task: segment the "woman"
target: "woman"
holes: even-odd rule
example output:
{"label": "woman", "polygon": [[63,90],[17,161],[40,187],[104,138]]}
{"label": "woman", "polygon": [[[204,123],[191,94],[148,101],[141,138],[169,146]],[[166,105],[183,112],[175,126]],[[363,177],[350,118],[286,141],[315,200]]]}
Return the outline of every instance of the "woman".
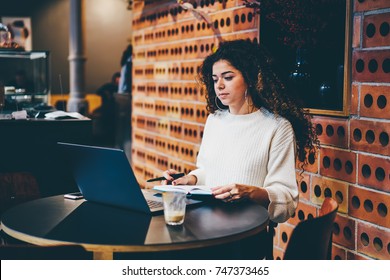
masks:
{"label": "woman", "polygon": [[275,73],[272,62],[261,47],[257,44],[242,40],[223,42],[216,52],[206,58],[200,69],[200,80],[207,89],[207,107],[210,114],[206,122],[202,142],[197,160],[197,169],[174,181],[170,174],[178,173],[172,169],[164,172],[164,177],[173,184],[204,185],[212,186],[214,197],[231,203],[247,199],[257,202],[268,209],[272,221],[279,223],[286,221],[295,211],[298,201],[298,190],[296,181],[295,166],[296,153],[300,158],[305,158],[306,146],[311,151],[317,140],[310,122],[305,116],[304,111],[295,104],[288,96],[284,85]]}

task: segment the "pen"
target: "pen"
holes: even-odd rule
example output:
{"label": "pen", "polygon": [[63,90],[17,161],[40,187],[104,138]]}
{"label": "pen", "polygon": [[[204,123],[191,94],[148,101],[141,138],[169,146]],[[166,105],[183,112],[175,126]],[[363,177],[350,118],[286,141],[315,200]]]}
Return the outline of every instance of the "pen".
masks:
{"label": "pen", "polygon": [[[184,173],[178,173],[176,174],[171,174],[171,178],[172,177],[175,179],[177,179],[184,176],[186,174]],[[167,180],[166,179],[165,177],[157,177],[159,178],[155,178],[147,180],[147,182],[151,182],[163,180]]]}

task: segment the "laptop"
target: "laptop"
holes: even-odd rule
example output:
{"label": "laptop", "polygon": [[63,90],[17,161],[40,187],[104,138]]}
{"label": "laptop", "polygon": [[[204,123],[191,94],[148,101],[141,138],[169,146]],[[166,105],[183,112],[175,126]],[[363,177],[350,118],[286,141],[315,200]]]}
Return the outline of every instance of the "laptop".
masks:
{"label": "laptop", "polygon": [[[120,207],[145,213],[156,214],[161,214],[163,211],[162,199],[160,194],[152,190],[141,189],[138,183],[124,151],[120,149],[84,145],[69,143],[58,142],[64,158],[67,162],[79,189],[87,201],[94,202]],[[187,199],[187,205],[194,205],[202,202],[202,201],[191,199]]]}

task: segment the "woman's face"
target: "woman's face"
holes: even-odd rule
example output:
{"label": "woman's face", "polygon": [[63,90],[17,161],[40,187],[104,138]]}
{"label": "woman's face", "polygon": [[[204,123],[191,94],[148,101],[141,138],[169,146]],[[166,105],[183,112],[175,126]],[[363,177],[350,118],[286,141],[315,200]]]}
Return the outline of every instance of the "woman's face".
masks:
{"label": "woman's face", "polygon": [[214,89],[216,94],[224,106],[229,106],[230,113],[239,113],[246,106],[245,97],[245,93],[247,89],[247,85],[245,81],[241,72],[231,65],[228,61],[224,60],[220,60],[213,64],[212,71],[212,76],[214,83]]}

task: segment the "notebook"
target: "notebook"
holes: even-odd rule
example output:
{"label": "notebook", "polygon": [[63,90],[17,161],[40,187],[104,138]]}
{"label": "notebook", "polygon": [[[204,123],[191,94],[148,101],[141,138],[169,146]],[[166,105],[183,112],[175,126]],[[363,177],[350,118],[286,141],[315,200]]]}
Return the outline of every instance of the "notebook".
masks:
{"label": "notebook", "polygon": [[174,191],[184,192],[188,195],[198,195],[211,196],[212,194],[211,188],[207,186],[201,185],[179,185],[175,186],[167,185],[158,185],[153,187],[153,189],[158,191],[165,192],[176,192]]}
{"label": "notebook", "polygon": [[[124,151],[119,149],[82,145],[69,143],[58,142],[64,158],[67,162],[77,184],[85,199],[91,202],[95,202],[129,209],[146,213],[157,214],[163,211],[162,199],[160,195],[152,190],[141,189],[138,183]],[[193,199],[187,199],[187,205],[197,204],[203,202]]]}

